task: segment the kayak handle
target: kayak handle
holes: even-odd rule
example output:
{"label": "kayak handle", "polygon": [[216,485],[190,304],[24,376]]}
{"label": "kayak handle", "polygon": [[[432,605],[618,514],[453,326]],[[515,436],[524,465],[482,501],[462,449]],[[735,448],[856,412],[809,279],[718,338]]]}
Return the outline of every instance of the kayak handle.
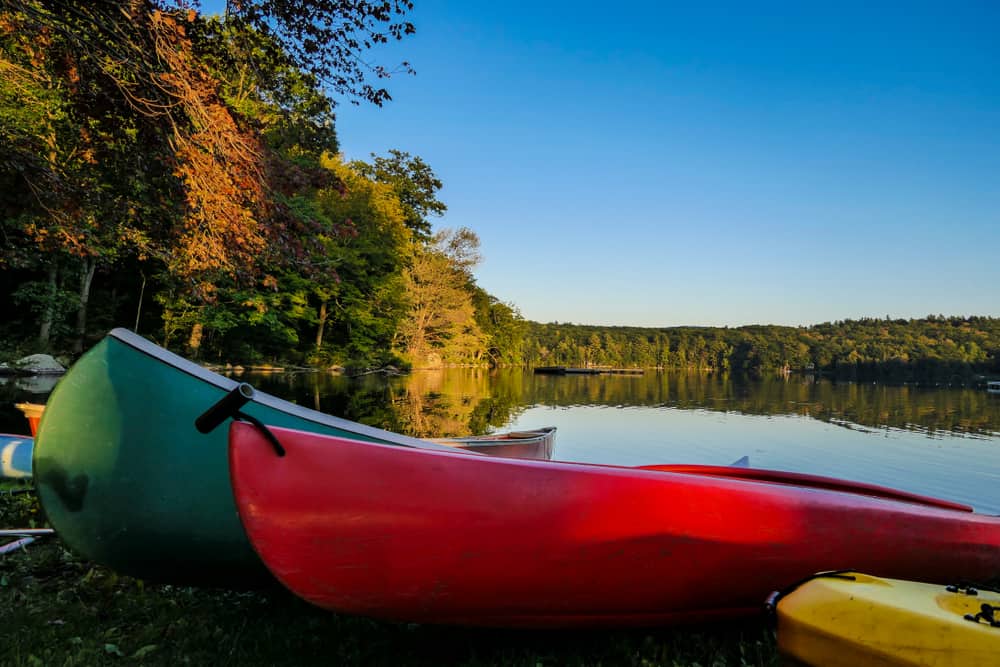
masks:
{"label": "kayak handle", "polygon": [[196,419],[195,426],[199,432],[206,434],[211,432],[227,419],[235,416],[246,403],[253,399],[255,392],[252,386],[247,383],[240,383],[233,389]]}
{"label": "kayak handle", "polygon": [[991,627],[1000,628],[1000,620],[996,619],[993,613],[1000,611],[1000,607],[996,607],[987,603],[982,603],[980,612],[974,615],[968,614],[964,615],[964,620],[970,621],[978,624],[981,620]]}
{"label": "kayak handle", "polygon": [[834,570],[830,571],[822,571],[798,581],[778,591],[772,591],[765,601],[765,613],[772,626],[777,623],[777,611],[779,603],[787,596],[803,585],[815,579],[822,578],[830,578],[841,579],[851,581],[856,581],[856,577],[852,574],[855,570]]}

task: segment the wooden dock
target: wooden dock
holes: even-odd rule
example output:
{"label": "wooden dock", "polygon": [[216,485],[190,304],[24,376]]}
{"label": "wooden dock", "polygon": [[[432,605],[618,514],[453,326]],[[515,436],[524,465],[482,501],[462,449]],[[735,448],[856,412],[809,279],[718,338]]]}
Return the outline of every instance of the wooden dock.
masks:
{"label": "wooden dock", "polygon": [[599,367],[587,367],[583,368],[560,366],[540,366],[533,369],[534,374],[563,375],[597,375],[606,374],[629,375],[640,375],[644,374],[644,369],[640,368],[621,368]]}

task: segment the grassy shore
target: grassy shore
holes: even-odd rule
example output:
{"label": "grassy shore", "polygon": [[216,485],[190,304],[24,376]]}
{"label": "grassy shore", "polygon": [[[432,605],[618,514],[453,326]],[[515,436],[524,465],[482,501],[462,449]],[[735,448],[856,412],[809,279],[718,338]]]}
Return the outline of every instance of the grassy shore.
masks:
{"label": "grassy shore", "polygon": [[[772,635],[763,622],[642,631],[503,631],[396,624],[334,614],[307,605],[282,589],[253,592],[238,592],[146,584],[81,560],[52,538],[0,558],[0,665],[213,665],[506,665],[540,667],[559,665],[699,666],[736,665],[770,666],[777,663]],[[44,519],[32,492],[10,495],[0,488],[0,527],[44,525]]]}

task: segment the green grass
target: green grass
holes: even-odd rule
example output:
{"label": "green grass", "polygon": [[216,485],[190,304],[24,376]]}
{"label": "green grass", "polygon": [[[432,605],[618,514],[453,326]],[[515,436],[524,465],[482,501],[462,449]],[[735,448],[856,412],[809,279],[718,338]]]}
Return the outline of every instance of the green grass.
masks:
{"label": "green grass", "polygon": [[[66,550],[58,540],[51,538],[0,558],[0,665],[211,665],[215,667],[226,665],[507,665],[533,667],[560,665],[597,665],[662,666],[773,665],[777,662],[773,636],[763,622],[637,631],[506,631],[396,624],[334,614],[310,606],[281,589],[258,592],[237,592],[146,584],[81,560]],[[12,496],[0,490],[0,527],[25,527],[45,523],[32,493]]]}

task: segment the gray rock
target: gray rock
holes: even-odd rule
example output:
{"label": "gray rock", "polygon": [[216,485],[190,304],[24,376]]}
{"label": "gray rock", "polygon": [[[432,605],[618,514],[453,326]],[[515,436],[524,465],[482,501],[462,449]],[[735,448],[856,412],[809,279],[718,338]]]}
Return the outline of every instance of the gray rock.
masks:
{"label": "gray rock", "polygon": [[51,356],[44,354],[35,354],[21,358],[10,365],[19,372],[25,374],[37,375],[52,374],[60,374],[64,373],[66,369]]}

